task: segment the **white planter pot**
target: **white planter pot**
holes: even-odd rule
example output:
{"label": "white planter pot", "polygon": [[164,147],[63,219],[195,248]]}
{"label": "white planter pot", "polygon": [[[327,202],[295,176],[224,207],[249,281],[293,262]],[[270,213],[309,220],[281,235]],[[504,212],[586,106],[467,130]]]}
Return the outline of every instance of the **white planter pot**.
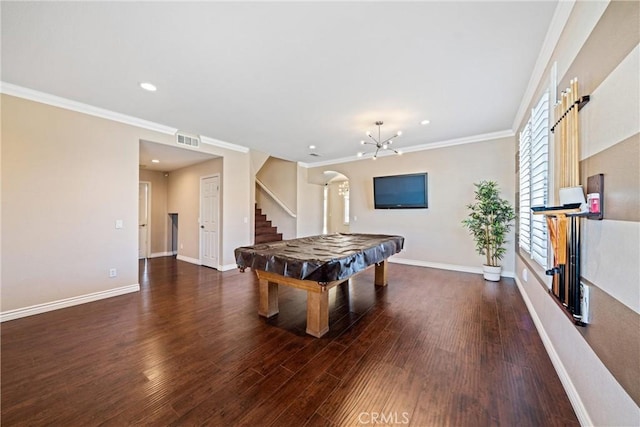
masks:
{"label": "white planter pot", "polygon": [[493,266],[483,265],[483,271],[484,279],[490,281],[500,281],[501,275],[501,271],[502,267],[500,266]]}

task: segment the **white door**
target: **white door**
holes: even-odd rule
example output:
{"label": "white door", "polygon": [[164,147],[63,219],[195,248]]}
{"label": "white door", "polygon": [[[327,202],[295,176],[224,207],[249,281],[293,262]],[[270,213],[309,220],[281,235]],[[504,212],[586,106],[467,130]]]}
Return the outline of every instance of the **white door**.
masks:
{"label": "white door", "polygon": [[139,259],[146,258],[148,257],[148,244],[149,236],[148,238],[149,222],[149,183],[141,182],[139,184],[139,251],[138,255]]}
{"label": "white door", "polygon": [[218,223],[219,201],[219,175],[206,177],[201,177],[200,196],[200,243],[201,253],[200,260],[202,265],[214,268],[218,268]]}

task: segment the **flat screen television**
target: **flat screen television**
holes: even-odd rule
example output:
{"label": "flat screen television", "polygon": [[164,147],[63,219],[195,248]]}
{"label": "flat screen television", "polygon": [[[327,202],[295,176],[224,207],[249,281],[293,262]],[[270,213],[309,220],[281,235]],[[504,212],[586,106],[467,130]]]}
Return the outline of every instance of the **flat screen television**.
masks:
{"label": "flat screen television", "polygon": [[423,209],[428,208],[428,173],[411,174],[390,176],[376,177],[373,178],[374,197],[374,205],[375,209]]}

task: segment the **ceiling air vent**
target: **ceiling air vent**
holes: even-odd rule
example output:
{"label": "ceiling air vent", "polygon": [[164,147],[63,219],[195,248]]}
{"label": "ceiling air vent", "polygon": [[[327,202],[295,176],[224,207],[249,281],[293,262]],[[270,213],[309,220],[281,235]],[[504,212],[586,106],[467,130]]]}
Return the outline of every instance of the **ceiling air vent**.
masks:
{"label": "ceiling air vent", "polygon": [[314,153],[313,152],[308,155],[315,157],[320,157],[320,154]]}
{"label": "ceiling air vent", "polygon": [[176,141],[178,145],[180,145],[192,147],[199,147],[200,143],[200,137],[195,135],[186,134],[186,133],[185,133],[180,132],[176,133]]}

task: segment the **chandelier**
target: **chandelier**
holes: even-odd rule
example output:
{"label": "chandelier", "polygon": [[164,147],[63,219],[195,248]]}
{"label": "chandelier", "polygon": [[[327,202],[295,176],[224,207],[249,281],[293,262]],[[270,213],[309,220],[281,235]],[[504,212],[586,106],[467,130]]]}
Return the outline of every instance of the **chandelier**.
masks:
{"label": "chandelier", "polygon": [[348,197],[349,195],[350,188],[349,187],[349,181],[344,181],[338,185],[338,194],[343,197]]}
{"label": "chandelier", "polygon": [[[396,134],[382,141],[381,134],[381,126],[383,125],[383,121],[376,121],[375,124],[378,128],[378,137],[373,136],[371,132],[367,131],[367,136],[369,136],[373,142],[369,141],[362,140],[361,143],[363,145],[374,145],[376,149],[372,159],[376,160],[380,150],[388,150],[392,151],[396,154],[400,155],[403,153],[390,147],[393,143],[393,139],[402,135],[402,131],[397,131]],[[358,152],[358,157],[361,157],[366,153],[362,152]]]}

